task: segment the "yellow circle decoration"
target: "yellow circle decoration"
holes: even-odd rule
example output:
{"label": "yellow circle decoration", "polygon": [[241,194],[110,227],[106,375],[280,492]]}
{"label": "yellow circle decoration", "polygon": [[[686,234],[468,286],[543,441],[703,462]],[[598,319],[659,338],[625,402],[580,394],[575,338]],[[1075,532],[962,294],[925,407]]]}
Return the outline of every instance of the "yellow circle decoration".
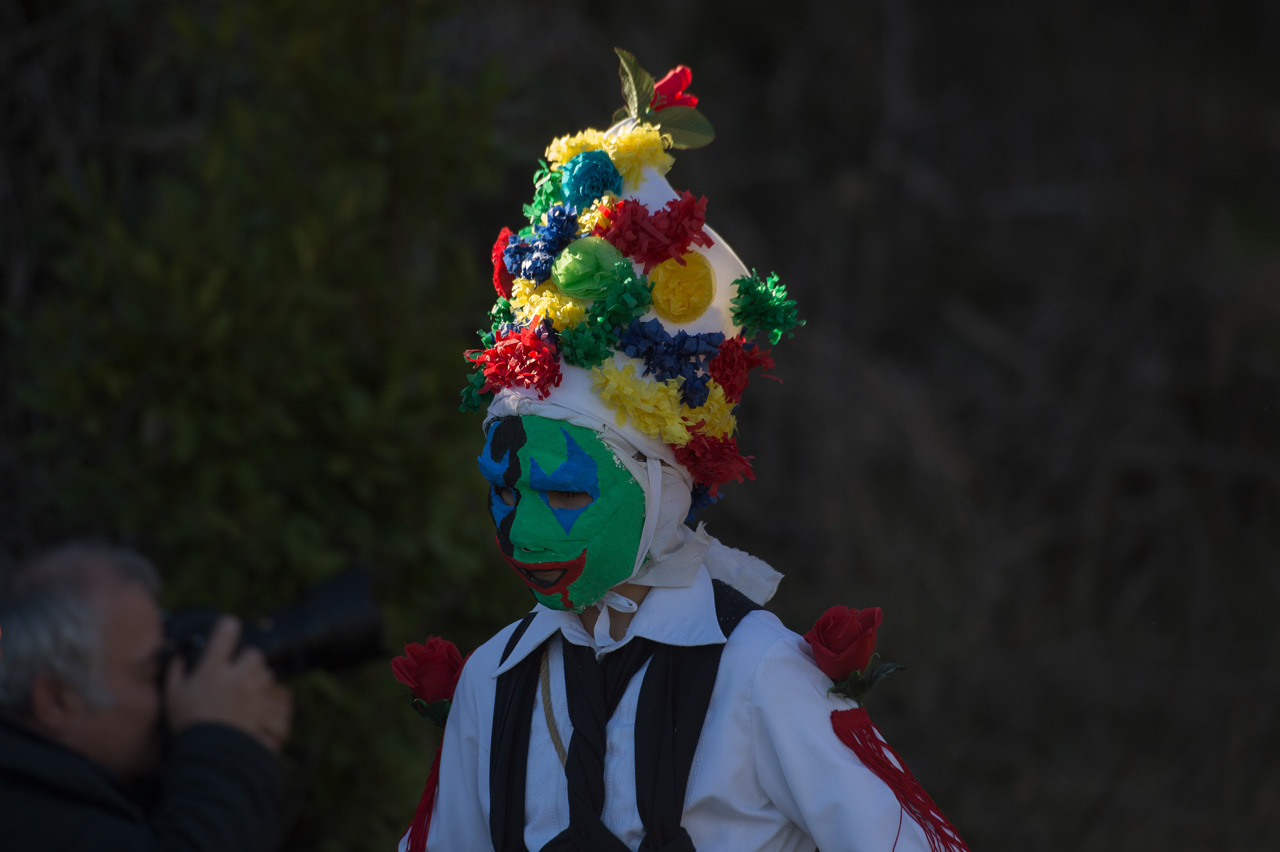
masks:
{"label": "yellow circle decoration", "polygon": [[690,322],[702,316],[710,306],[715,296],[715,277],[710,262],[699,252],[690,252],[683,255],[683,266],[678,259],[669,259],[654,267],[650,275],[653,286],[652,295],[652,306],[662,320],[679,324]]}

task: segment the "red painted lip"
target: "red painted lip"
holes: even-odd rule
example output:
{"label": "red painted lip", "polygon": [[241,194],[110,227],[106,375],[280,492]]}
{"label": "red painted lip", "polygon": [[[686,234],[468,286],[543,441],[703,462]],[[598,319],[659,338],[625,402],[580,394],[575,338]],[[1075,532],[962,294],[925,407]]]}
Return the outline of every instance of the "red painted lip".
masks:
{"label": "red painted lip", "polygon": [[571,560],[530,563],[519,561],[503,553],[504,559],[521,577],[524,582],[537,592],[546,595],[559,595],[567,607],[569,603],[567,597],[567,589],[582,573],[585,566],[587,552],[585,548],[580,555]]}

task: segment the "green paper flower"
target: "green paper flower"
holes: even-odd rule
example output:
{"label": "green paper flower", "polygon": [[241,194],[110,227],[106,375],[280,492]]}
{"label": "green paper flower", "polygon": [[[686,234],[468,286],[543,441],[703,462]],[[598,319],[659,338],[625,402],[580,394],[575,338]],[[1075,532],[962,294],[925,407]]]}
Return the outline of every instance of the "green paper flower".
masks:
{"label": "green paper flower", "polygon": [[760,332],[764,332],[775,346],[785,335],[790,337],[795,327],[804,325],[804,321],[799,320],[795,301],[787,298],[786,288],[778,282],[778,276],[773,274],[763,281],[753,269],[750,275],[737,278],[734,283],[737,294],[732,300],[732,318],[734,323],[743,329],[744,335],[749,338]]}
{"label": "green paper flower", "polygon": [[590,369],[600,365],[613,354],[615,337],[610,328],[601,322],[589,320],[570,327],[561,333],[559,341],[562,356],[568,364],[585,369]]}
{"label": "green paper flower", "polygon": [[[593,300],[603,297],[618,284],[617,264],[625,259],[619,250],[601,236],[587,236],[573,242],[563,249],[552,265],[551,277],[561,292],[576,299]],[[626,264],[626,272],[631,273],[630,264]]]}

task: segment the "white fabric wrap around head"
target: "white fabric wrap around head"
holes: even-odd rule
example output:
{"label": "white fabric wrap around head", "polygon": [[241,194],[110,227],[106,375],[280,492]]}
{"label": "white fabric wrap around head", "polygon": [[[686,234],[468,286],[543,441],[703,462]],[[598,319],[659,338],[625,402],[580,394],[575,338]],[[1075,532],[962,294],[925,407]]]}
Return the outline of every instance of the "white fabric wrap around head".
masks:
{"label": "white fabric wrap around head", "polygon": [[[534,392],[520,388],[504,389],[496,394],[487,411],[484,427],[497,418],[512,416],[536,416],[568,422],[591,430],[611,449],[619,465],[627,469],[646,494],[646,509],[644,526],[630,582],[642,586],[679,588],[691,585],[704,564],[712,579],[724,580],[761,606],[774,595],[782,575],[762,560],[724,545],[706,531],[704,523],[691,530],[684,522],[690,510],[692,481],[687,471],[676,462],[670,447],[625,426],[617,425],[613,414],[593,393],[564,393],[564,380],[552,399],[539,400]],[[588,372],[564,365],[562,371],[576,370],[590,384]]]}

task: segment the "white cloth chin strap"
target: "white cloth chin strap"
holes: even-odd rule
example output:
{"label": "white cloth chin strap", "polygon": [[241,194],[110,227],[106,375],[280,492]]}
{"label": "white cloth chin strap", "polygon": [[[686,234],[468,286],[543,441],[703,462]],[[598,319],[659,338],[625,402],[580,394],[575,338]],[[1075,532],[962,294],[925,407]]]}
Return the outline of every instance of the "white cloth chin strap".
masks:
{"label": "white cloth chin strap", "polygon": [[618,643],[619,640],[614,640],[610,634],[610,612],[615,609],[621,612],[633,613],[638,610],[639,603],[612,590],[607,592],[601,600],[594,605],[600,611],[593,632],[593,637],[596,645],[603,651]]}

